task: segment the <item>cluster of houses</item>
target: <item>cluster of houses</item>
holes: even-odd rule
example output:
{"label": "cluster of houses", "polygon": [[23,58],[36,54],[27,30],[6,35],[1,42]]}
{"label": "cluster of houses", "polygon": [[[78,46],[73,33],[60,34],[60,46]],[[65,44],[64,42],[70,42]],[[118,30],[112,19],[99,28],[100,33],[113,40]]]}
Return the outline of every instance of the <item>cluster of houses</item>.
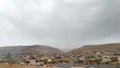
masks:
{"label": "cluster of houses", "polygon": [[120,64],[120,50],[113,52],[106,51],[104,52],[97,51],[93,52],[80,52],[79,54],[75,55],[68,56],[64,55],[55,55],[49,56],[43,55],[45,56],[40,56],[32,55],[34,56],[27,55],[23,57],[22,56],[22,60],[20,60],[20,57],[16,59],[19,59],[15,61],[17,61],[17,63],[24,65],[40,65],[51,64],[66,63],[70,63],[71,62],[76,63],[91,64],[98,64],[103,63],[110,64],[108,63]]}
{"label": "cluster of houses", "polygon": [[[81,52],[79,53],[77,52],[71,55],[74,55],[69,58],[72,58],[73,62],[76,63],[90,64],[98,64],[102,63],[109,64],[120,64],[120,49],[113,51],[101,51],[87,52]],[[76,56],[76,54],[77,54],[77,55]]]}
{"label": "cluster of houses", "polygon": [[[47,64],[51,64],[66,63],[72,63],[70,62],[74,63],[89,64],[98,64],[103,63],[110,64],[108,63],[120,64],[120,49],[119,49],[115,51],[101,51],[87,52],[80,52],[72,53],[71,55],[67,55],[63,54],[63,55],[58,54],[54,55],[44,55],[46,54],[42,55],[44,54],[38,55],[25,55],[17,56],[14,58],[14,62],[22,65],[37,65],[42,66]],[[3,61],[1,58],[0,61]],[[9,56],[9,60],[10,62],[10,58]]]}
{"label": "cluster of houses", "polygon": [[40,56],[36,55],[31,55],[17,56],[15,59],[15,60],[18,64],[25,65],[35,65],[42,66],[48,64],[49,66],[49,64],[53,65],[51,64],[56,64],[64,62],[64,63],[68,62],[69,59],[65,57],[67,56],[62,55],[62,56],[58,54],[59,55],[55,54],[57,55],[49,55],[51,56],[45,55],[40,55],[42,56],[38,55]]}

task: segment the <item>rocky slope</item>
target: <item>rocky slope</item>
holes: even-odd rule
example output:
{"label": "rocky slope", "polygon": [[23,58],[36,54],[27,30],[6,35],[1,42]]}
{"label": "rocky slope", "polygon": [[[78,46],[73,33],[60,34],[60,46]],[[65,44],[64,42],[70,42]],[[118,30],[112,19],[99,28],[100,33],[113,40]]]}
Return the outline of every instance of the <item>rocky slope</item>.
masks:
{"label": "rocky slope", "polygon": [[52,55],[55,54],[61,54],[64,52],[60,50],[59,49],[48,46],[40,45],[32,45],[30,46],[16,46],[4,47],[0,47],[0,57],[2,57],[9,53],[11,53],[13,55],[28,55],[26,54],[33,55],[46,54]]}
{"label": "rocky slope", "polygon": [[91,53],[99,51],[100,52],[114,52],[120,50],[120,43],[109,43],[111,44],[107,44],[93,45],[87,45],[80,48],[75,49],[67,53],[69,55],[75,54],[73,55],[77,54],[75,55],[82,53],[89,53],[87,52]]}

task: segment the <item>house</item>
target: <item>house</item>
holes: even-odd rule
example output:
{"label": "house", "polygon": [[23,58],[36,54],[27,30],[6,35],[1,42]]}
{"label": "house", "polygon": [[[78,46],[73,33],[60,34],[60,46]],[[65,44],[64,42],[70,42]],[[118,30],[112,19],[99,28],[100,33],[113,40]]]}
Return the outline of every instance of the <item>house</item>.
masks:
{"label": "house", "polygon": [[36,65],[36,60],[34,59],[29,59],[31,60],[27,60],[29,61],[29,65]]}
{"label": "house", "polygon": [[120,60],[120,56],[117,56],[118,60],[119,62]]}
{"label": "house", "polygon": [[102,58],[105,58],[108,59],[112,57],[109,55],[102,55]]}
{"label": "house", "polygon": [[100,52],[96,52],[95,55],[96,58],[102,58],[102,53]]}
{"label": "house", "polygon": [[[30,60],[26,60],[25,63],[26,64],[30,65],[34,65],[43,66],[44,64],[44,62],[40,62],[39,60],[39,62],[35,59],[28,59]],[[23,63],[22,62],[22,64],[23,64]]]}
{"label": "house", "polygon": [[103,53],[99,52],[96,52],[96,54],[101,55]]}
{"label": "house", "polygon": [[52,62],[52,59],[47,59],[47,62]]}
{"label": "house", "polygon": [[27,63],[20,61],[17,62],[21,65],[25,65]]}
{"label": "house", "polygon": [[83,60],[81,61],[85,60],[85,57],[80,57],[79,60]]}
{"label": "house", "polygon": [[23,58],[28,59],[31,57],[28,55]]}
{"label": "house", "polygon": [[111,55],[107,54],[103,54],[101,60],[102,58],[102,62],[107,62],[111,61]]}
{"label": "house", "polygon": [[87,68],[85,67],[69,67],[72,68]]}
{"label": "house", "polygon": [[4,60],[5,59],[0,59],[0,63],[2,63]]}

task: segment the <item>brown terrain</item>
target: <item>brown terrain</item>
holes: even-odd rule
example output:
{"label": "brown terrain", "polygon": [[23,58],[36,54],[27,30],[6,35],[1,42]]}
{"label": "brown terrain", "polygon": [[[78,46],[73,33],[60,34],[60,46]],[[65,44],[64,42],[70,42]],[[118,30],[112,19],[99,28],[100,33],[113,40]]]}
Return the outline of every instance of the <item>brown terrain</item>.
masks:
{"label": "brown terrain", "polygon": [[[51,67],[38,66],[32,66],[24,65],[12,64],[0,64],[0,68],[51,68]],[[53,66],[52,68],[61,68],[59,67],[55,67]]]}
{"label": "brown terrain", "polygon": [[6,54],[11,53],[13,57],[14,56],[17,55],[17,56],[24,55],[37,55],[41,54],[50,55],[61,54],[65,53],[59,49],[53,47],[42,45],[31,45],[29,46],[16,46],[4,47],[0,47],[0,57],[4,57]]}
{"label": "brown terrain", "polygon": [[0,68],[37,68],[34,66],[26,66],[14,64],[13,65],[7,64],[0,64]]}
{"label": "brown terrain", "polygon": [[78,53],[83,52],[95,52],[99,51],[100,52],[111,51],[115,51],[119,49],[120,49],[120,43],[110,43],[112,44],[108,44],[94,45],[87,45],[80,48],[75,49],[69,52],[67,53],[69,54],[76,53],[80,52]]}
{"label": "brown terrain", "polygon": [[[22,55],[30,55],[28,54],[32,55],[36,55],[43,54],[41,55],[45,54],[47,56],[51,55],[49,56],[60,54],[62,55],[58,55],[62,57],[63,56],[62,54],[66,55],[68,59],[69,58],[70,60],[70,57],[75,56],[83,56],[83,57],[91,55],[95,52],[106,52],[113,53],[111,52],[115,53],[118,49],[120,52],[120,43],[110,43],[112,44],[108,44],[94,45],[87,45],[80,48],[75,49],[70,51],[66,53],[56,48],[55,48],[48,46],[38,45],[24,46],[20,46],[6,47],[1,47],[0,50],[0,56],[2,56],[8,53],[10,53],[14,56],[15,55],[19,56]],[[12,64],[4,64],[6,63],[2,64],[1,62],[0,67],[1,68],[36,68],[36,66],[22,65],[14,64],[10,65]],[[42,68],[48,68],[46,67],[39,67]],[[57,67],[52,67],[55,68]],[[75,59],[74,57],[73,59]]]}

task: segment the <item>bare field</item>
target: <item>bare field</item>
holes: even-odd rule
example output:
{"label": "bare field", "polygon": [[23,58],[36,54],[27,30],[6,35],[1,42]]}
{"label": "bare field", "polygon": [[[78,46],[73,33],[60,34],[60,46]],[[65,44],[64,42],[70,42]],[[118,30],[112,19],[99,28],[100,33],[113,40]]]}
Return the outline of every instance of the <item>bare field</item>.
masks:
{"label": "bare field", "polygon": [[11,64],[12,65],[8,64],[0,64],[0,68],[37,68],[34,66],[27,66],[23,65]]}
{"label": "bare field", "polygon": [[0,68],[60,68],[58,67],[53,67],[55,66],[51,67],[43,67],[45,66],[41,67],[32,66],[24,65],[12,64],[0,64]]}

